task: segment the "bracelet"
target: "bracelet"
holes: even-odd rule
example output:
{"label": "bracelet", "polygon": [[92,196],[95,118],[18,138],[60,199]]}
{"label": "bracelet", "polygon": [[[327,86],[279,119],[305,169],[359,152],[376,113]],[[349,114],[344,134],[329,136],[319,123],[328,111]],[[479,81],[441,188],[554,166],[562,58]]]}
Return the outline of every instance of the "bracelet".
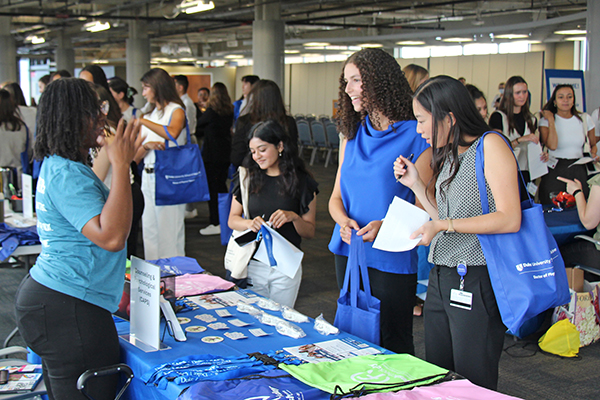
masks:
{"label": "bracelet", "polygon": [[448,230],[447,228],[446,233],[454,233],[456,232],[453,226],[453,220],[449,218],[445,219],[448,221]]}
{"label": "bracelet", "polygon": [[574,197],[579,193],[583,191],[580,189],[578,189],[576,190],[572,193],[573,198]]}

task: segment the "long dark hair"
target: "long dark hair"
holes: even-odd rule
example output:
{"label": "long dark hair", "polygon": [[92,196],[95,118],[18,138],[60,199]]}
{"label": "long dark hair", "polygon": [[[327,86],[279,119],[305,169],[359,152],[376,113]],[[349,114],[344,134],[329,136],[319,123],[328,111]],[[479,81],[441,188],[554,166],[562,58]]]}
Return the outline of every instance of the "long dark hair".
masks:
{"label": "long dark hair", "polygon": [[558,84],[555,88],[549,101],[543,106],[542,110],[546,110],[550,111],[554,114],[556,114],[558,110],[556,104],[556,96],[559,89],[566,88],[570,88],[573,94],[573,105],[570,110],[572,114],[582,122],[582,119],[580,113],[576,108],[576,97],[574,89],[572,85],[568,84]]}
{"label": "long dark hair", "polygon": [[109,88],[113,90],[116,93],[124,93],[124,99],[128,104],[133,105],[133,100],[134,102],[133,96],[138,93],[136,89],[128,85],[128,83],[123,79],[117,76],[111,78],[108,82]]}
{"label": "long dark hair", "polygon": [[280,89],[274,81],[262,79],[253,85],[248,97],[252,99],[249,105],[249,110],[248,114],[250,118],[250,123],[254,125],[259,122],[270,120],[277,121],[284,129],[287,133],[287,115]]}
{"label": "long dark hair", "polygon": [[88,65],[81,70],[81,72],[85,71],[90,73],[93,79],[93,83],[101,86],[109,92],[109,87],[106,75],[104,71],[100,66],[93,64]]}
{"label": "long dark hair", "polygon": [[122,113],[118,104],[112,95],[112,94],[103,87],[95,83],[94,88],[99,97],[101,103],[104,101],[108,101],[109,106],[109,110],[107,116],[107,120],[110,126],[116,129],[118,123],[122,116]]}
{"label": "long dark hair", "polygon": [[[468,91],[461,82],[451,77],[442,75],[430,79],[420,86],[414,95],[414,99],[426,110],[432,115],[432,130],[431,139],[433,151],[432,162],[433,175],[427,186],[427,193],[429,194],[431,187],[436,182],[444,163],[452,156],[453,163],[450,177],[440,185],[442,189],[448,186],[457,174],[460,164],[458,156],[458,146],[469,146],[485,132],[491,130],[478,111]],[[454,117],[455,123],[451,117],[451,125],[446,145],[440,148],[437,147],[438,126],[451,113]],[[444,199],[443,189],[441,195]]]}
{"label": "long dark hair", "polygon": [[[278,122],[273,120],[268,120],[254,125],[250,130],[249,139],[257,138],[265,142],[272,144],[276,147],[283,142],[283,150],[279,158],[280,182],[280,194],[287,195],[295,197],[300,195],[299,173],[303,173],[310,176],[302,159],[298,156],[297,147],[291,144],[289,136]],[[266,172],[261,169],[249,153],[245,158],[242,165],[247,168],[249,172],[250,183],[249,188],[251,193],[258,193],[264,185]]]}
{"label": "long dark hair", "polygon": [[[509,127],[508,132],[516,130],[514,114],[514,87],[516,84],[523,83],[527,86],[527,82],[520,76],[512,76],[506,81],[503,95],[502,95],[498,110],[503,112],[507,117]],[[524,117],[526,124],[529,128],[530,132],[534,133],[535,129],[534,122],[534,117],[529,108],[529,101],[526,101],[524,105],[522,106],[521,111]]]}
{"label": "long dark hair", "polygon": [[[379,113],[393,122],[405,120],[414,120],[411,95],[412,91],[398,63],[391,55],[380,49],[366,48],[351,55],[344,63],[339,81],[339,95],[338,128],[348,140],[355,138],[359,122],[363,122],[368,114],[372,120],[378,124],[375,113]],[[363,108],[360,113],[354,110],[350,97],[345,93],[346,85],[344,70],[347,64],[354,64],[359,70],[362,82],[362,100]]]}
{"label": "long dark hair", "polygon": [[85,151],[93,147],[91,139],[96,139],[91,136],[97,128],[96,122],[101,114],[99,98],[89,82],[75,78],[62,78],[52,82],[47,86],[42,94],[37,111],[37,125],[36,138],[34,150],[36,159],[40,160],[47,156],[56,155],[77,162],[87,163],[89,158]]}
{"label": "long dark hair", "polygon": [[18,83],[12,82],[4,86],[4,89],[8,91],[11,95],[16,106],[27,106],[25,98],[21,88]]}
{"label": "long dark hair", "polygon": [[158,68],[153,68],[144,74],[141,79],[141,82],[149,86],[153,89],[155,97],[155,103],[160,104],[163,109],[168,103],[172,102],[180,105],[185,111],[185,107],[176,90],[174,81],[164,69]]}
{"label": "long dark hair", "polygon": [[218,115],[222,116],[233,115],[233,106],[230,97],[228,93],[227,88],[224,84],[220,82],[216,82],[213,86],[210,92],[209,98],[207,102],[207,108],[213,109]]}
{"label": "long dark hair", "polygon": [[16,104],[13,99],[10,93],[5,89],[0,89],[0,125],[4,124],[8,130],[13,131],[17,131],[21,129],[24,124],[18,113]]}

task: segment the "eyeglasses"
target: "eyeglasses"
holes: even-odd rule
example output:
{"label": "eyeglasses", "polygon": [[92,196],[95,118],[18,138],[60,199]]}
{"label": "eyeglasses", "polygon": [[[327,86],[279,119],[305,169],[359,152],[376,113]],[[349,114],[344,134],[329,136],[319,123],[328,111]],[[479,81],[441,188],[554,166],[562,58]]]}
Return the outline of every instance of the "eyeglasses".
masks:
{"label": "eyeglasses", "polygon": [[100,110],[104,115],[108,115],[110,107],[109,102],[106,100],[105,100],[101,102],[100,106]]}

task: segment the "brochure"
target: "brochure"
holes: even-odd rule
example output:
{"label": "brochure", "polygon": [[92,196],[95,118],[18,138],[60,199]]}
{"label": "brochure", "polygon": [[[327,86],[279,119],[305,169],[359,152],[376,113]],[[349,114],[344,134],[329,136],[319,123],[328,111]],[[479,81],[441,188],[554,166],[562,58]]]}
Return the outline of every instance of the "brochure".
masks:
{"label": "brochure", "polygon": [[358,356],[379,354],[381,351],[371,346],[371,345],[349,337],[341,339],[337,339],[311,344],[307,344],[299,346],[283,348],[285,351],[302,360],[313,363],[338,361],[344,359]]}
{"label": "brochure", "polygon": [[6,370],[9,372],[8,383],[0,385],[0,394],[26,393],[35,389],[35,388],[42,379],[41,366],[39,365],[26,365],[22,366],[10,366],[0,367],[0,370]]}

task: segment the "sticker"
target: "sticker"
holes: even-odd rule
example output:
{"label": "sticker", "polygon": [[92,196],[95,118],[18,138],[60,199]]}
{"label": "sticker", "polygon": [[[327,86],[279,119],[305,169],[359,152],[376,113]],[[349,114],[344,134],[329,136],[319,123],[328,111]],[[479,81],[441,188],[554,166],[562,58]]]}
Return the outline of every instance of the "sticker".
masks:
{"label": "sticker", "polygon": [[212,329],[217,330],[229,329],[229,328],[226,323],[220,322],[216,322],[218,323],[213,323],[208,325],[208,327]]}
{"label": "sticker", "polygon": [[187,332],[198,333],[203,332],[207,330],[207,328],[203,326],[188,326],[190,327],[186,327],[185,329]]}
{"label": "sticker", "polygon": [[239,319],[233,319],[228,322],[237,327],[244,327],[252,324],[246,322]]}
{"label": "sticker", "polygon": [[200,314],[193,317],[207,323],[210,323],[218,320],[213,316],[209,314]]}
{"label": "sticker", "polygon": [[224,309],[219,309],[215,310],[216,314],[220,317],[224,318],[229,317],[233,316],[232,315],[228,310]]}
{"label": "sticker", "polygon": [[185,317],[179,317],[177,318],[180,324],[186,324],[191,322],[191,320],[189,318]]}
{"label": "sticker", "polygon": [[236,340],[248,338],[243,333],[239,332],[227,332],[223,334],[225,335],[225,336],[233,340]]}
{"label": "sticker", "polygon": [[255,336],[256,337],[267,336],[271,334],[267,333],[260,328],[255,328],[253,329],[249,329],[249,332]]}
{"label": "sticker", "polygon": [[206,343],[218,343],[223,341],[224,340],[223,337],[215,336],[205,336],[207,337],[203,337],[201,340]]}

